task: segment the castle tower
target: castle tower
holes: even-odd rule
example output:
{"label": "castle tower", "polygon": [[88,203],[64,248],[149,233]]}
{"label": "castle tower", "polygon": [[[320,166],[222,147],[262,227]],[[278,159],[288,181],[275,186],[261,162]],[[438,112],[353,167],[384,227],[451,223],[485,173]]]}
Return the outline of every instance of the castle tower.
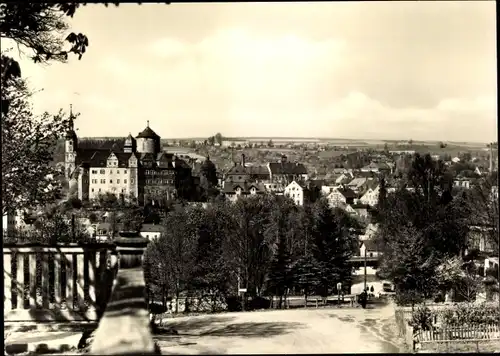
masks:
{"label": "castle tower", "polygon": [[136,152],[137,147],[137,143],[134,137],[129,133],[129,134],[125,141],[124,146],[124,151],[125,153],[129,153]]}
{"label": "castle tower", "polygon": [[74,121],[76,118],[72,111],[72,105],[70,105],[70,113],[68,129],[65,136],[65,177],[70,178],[75,170],[76,166],[76,154],[78,143],[78,139],[76,133],[74,129]]}
{"label": "castle tower", "polygon": [[147,121],[147,127],[136,137],[137,141],[137,152],[142,153],[149,153],[156,154],[160,152],[161,150],[160,140],[160,136],[155,133],[149,126],[149,121]]}

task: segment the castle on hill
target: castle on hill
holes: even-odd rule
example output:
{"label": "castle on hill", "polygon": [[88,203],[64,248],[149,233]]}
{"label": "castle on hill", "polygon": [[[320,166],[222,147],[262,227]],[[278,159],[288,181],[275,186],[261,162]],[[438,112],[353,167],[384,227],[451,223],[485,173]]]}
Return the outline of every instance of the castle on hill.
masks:
{"label": "castle on hill", "polygon": [[65,136],[65,158],[64,162],[65,176],[69,180],[70,192],[78,192],[78,198],[83,201],[97,198],[100,194],[111,193],[122,199],[129,201],[136,201],[140,204],[158,199],[160,197],[167,199],[188,194],[192,187],[192,176],[191,167],[185,161],[170,153],[161,150],[161,137],[151,129],[148,121],[145,129],[134,138],[130,133],[124,141],[123,149],[88,147],[82,148],[78,147],[78,138],[74,129],[74,116],[71,112],[70,124]]}

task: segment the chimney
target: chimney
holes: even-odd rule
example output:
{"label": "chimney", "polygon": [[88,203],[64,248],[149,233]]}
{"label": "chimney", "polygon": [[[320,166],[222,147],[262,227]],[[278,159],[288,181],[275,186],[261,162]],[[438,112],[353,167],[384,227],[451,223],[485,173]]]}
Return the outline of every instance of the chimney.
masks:
{"label": "chimney", "polygon": [[241,154],[241,164],[244,168],[245,166],[245,162],[246,164],[245,159],[245,154]]}

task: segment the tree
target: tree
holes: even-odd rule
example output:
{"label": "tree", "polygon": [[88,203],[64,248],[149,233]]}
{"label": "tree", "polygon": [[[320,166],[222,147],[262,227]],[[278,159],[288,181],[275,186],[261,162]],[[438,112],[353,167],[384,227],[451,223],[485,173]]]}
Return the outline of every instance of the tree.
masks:
{"label": "tree", "polygon": [[202,201],[206,201],[211,198],[216,197],[219,193],[218,188],[217,190],[218,180],[216,166],[211,162],[208,156],[205,161],[202,165],[200,169],[200,185],[202,198],[201,196]]}
{"label": "tree", "polygon": [[215,142],[215,138],[214,136],[210,136],[207,141],[207,144],[211,146],[214,146]]}
{"label": "tree", "polygon": [[107,210],[112,209],[116,209],[118,206],[119,201],[116,195],[112,193],[108,192],[104,193],[97,196],[96,203],[103,209]]}
{"label": "tree", "polygon": [[233,260],[240,276],[242,288],[247,288],[247,295],[260,296],[264,287],[269,266],[273,253],[272,245],[276,240],[276,235],[266,233],[270,219],[270,213],[275,207],[275,196],[256,196],[238,200],[231,208],[235,223],[233,238],[229,241],[228,252],[228,259]]}
{"label": "tree", "polygon": [[413,295],[410,301],[414,303],[424,296],[430,296],[436,289],[435,268],[440,262],[434,255],[427,252],[425,238],[414,226],[408,224],[402,226],[392,232],[391,236],[384,236],[388,241],[384,244],[383,255],[380,267],[380,275],[393,281],[397,293],[403,295],[409,296]]}
{"label": "tree", "polygon": [[269,270],[267,278],[267,287],[270,292],[280,297],[279,308],[283,307],[282,306],[283,297],[287,295],[288,290],[293,287],[293,276],[292,269],[294,246],[296,243],[296,237],[294,219],[297,208],[293,202],[289,198],[276,197],[275,203],[277,207],[270,212],[269,219],[265,227],[265,235],[269,236],[265,239],[270,242],[273,252],[273,256],[269,266]]}
{"label": "tree", "polygon": [[494,255],[497,255],[499,251],[499,219],[500,214],[499,209],[498,180],[497,173],[492,173],[480,180],[478,184],[473,186],[470,190],[464,192],[464,197],[467,210],[469,214],[469,224],[473,226],[479,226],[486,238],[486,242],[491,248]]}
{"label": "tree", "polygon": [[[151,270],[150,279],[153,285],[160,286],[164,294],[171,293],[176,299],[176,313],[178,310],[178,303],[182,292],[186,291],[190,283],[190,278],[193,272],[195,261],[194,257],[196,242],[195,226],[193,226],[193,220],[189,210],[179,206],[173,211],[168,213],[164,223],[167,232],[158,239],[152,242],[148,245],[148,257],[150,266],[155,266]],[[159,252],[151,252],[155,250]]]}
{"label": "tree", "polygon": [[442,262],[437,269],[437,277],[440,284],[445,291],[449,291],[451,290],[455,291],[456,299],[461,299],[467,302],[471,302],[475,301],[477,293],[483,288],[482,277],[478,276],[477,269],[475,266],[473,261],[465,261],[462,259],[456,257]]}
{"label": "tree", "polygon": [[143,209],[136,207],[129,207],[124,211],[119,220],[121,222],[124,231],[134,231],[138,232],[141,228],[144,221]]}
{"label": "tree", "polygon": [[61,198],[61,181],[56,178],[63,173],[52,165],[54,149],[58,138],[64,134],[69,123],[69,118],[65,117],[62,112],[54,116],[45,113],[40,116],[33,114],[32,108],[28,101],[32,94],[27,87],[25,82],[19,78],[13,78],[8,81],[6,86],[2,87],[2,99],[10,101],[9,110],[1,116],[2,126],[2,208],[3,214],[19,210],[23,210],[48,203]]}
{"label": "tree", "polygon": [[214,137],[216,144],[217,142],[219,146],[222,145],[223,137],[220,133],[216,133],[215,137]]}
{"label": "tree", "polygon": [[441,162],[433,161],[429,154],[423,157],[417,154],[412,162],[406,178],[407,187],[402,186],[393,194],[388,195],[384,206],[378,206],[379,220],[379,227],[376,238],[383,252],[381,264],[381,274],[393,280],[398,293],[419,298],[423,296],[430,296],[437,289],[437,282],[434,277],[437,266],[445,259],[462,255],[465,250],[468,227],[467,222],[468,211],[464,200],[459,197],[453,199],[450,192],[451,188],[450,176]]}
{"label": "tree", "polygon": [[231,226],[232,218],[225,204],[214,204],[205,209],[201,208],[195,208],[192,212],[196,218],[193,222],[197,230],[197,244],[195,256],[195,265],[191,280],[190,288],[192,293],[196,290],[202,293],[199,299],[203,300],[208,296],[213,312],[217,311],[219,303],[225,301],[234,286],[233,282],[235,278],[234,271],[231,261],[225,259],[226,255],[224,253],[228,236],[231,236]]}
{"label": "tree", "polygon": [[354,251],[354,247],[357,242],[355,237],[348,230],[356,224],[342,209],[330,209],[328,202],[324,199],[320,199],[312,209],[313,217],[312,237],[313,241],[312,255],[319,265],[319,292],[324,297],[328,296],[330,290],[336,283],[341,282],[344,284],[350,283],[352,270],[349,260]]}
{"label": "tree", "polygon": [[[82,34],[71,33],[64,37],[68,27],[65,17],[73,17],[77,8],[84,4],[72,3],[32,3],[28,4],[9,3],[0,5],[0,15],[2,18],[2,23],[0,26],[1,37],[10,39],[22,47],[22,50],[28,50],[32,59],[36,62],[46,62],[51,60],[66,61],[69,53],[73,53],[81,57],[85,52],[88,45],[88,38]],[[70,47],[65,49],[64,47],[65,42],[69,43]]]}

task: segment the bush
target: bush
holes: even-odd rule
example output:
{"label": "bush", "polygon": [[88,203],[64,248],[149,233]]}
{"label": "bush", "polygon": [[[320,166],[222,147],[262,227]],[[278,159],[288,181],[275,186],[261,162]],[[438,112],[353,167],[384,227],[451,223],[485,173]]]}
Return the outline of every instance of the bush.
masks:
{"label": "bush", "polygon": [[473,305],[465,303],[461,303],[452,308],[442,310],[438,312],[444,325],[454,326],[469,325],[475,325],[494,324],[500,322],[500,312],[499,307],[484,304],[480,305]]}
{"label": "bush", "polygon": [[486,269],[485,276],[488,277],[492,277],[496,280],[498,277],[498,266],[494,266],[496,267],[490,267]]}
{"label": "bush", "polygon": [[241,304],[242,300],[241,297],[237,296],[230,296],[226,298],[226,300],[227,308],[229,312],[237,312],[242,310],[242,306]]}
{"label": "bush", "polygon": [[454,310],[450,309],[445,309],[439,312],[443,325],[448,326],[456,325],[457,323]]}
{"label": "bush", "polygon": [[269,309],[271,305],[271,301],[269,299],[261,297],[258,296],[258,297],[253,298],[248,304],[248,310],[254,310],[265,309]]}
{"label": "bush", "polygon": [[394,299],[397,305],[400,306],[409,306],[421,303],[423,301],[423,297],[418,293],[416,293],[412,291],[397,291],[395,296]]}
{"label": "bush", "polygon": [[414,311],[412,315],[412,319],[409,321],[409,325],[411,326],[416,330],[427,330],[431,329],[434,316],[430,309],[426,305],[420,306]]}

